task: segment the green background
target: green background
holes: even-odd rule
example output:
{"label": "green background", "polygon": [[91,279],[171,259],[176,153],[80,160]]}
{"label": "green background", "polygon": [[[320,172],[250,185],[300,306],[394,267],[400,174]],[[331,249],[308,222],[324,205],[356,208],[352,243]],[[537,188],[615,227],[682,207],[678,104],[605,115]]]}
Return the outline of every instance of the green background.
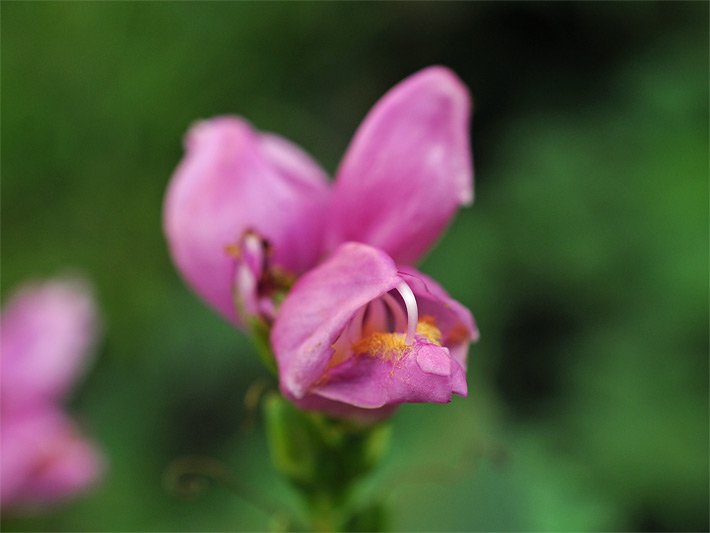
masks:
{"label": "green background", "polygon": [[298,142],[332,174],[358,123],[378,97],[402,78],[429,64],[449,65],[470,87],[474,96],[473,143],[476,174],[476,204],[460,213],[422,267],[474,312],[483,337],[470,351],[469,397],[445,406],[406,405],[394,416],[392,447],[377,475],[363,487],[363,495],[380,494],[390,506],[392,530],[708,530],[708,3],[375,3],[2,2],[2,298],[24,281],[80,270],[95,283],[106,331],[95,365],[72,399],[70,409],[105,450],[111,465],[106,479],[94,492],[40,516],[3,516],[3,529],[164,531],[264,530],[277,518],[218,486],[190,499],[177,496],[164,475],[171,462],[188,454],[222,462],[251,496],[294,506],[298,501],[269,466],[260,414],[244,405],[245,392],[254,382],[274,387],[246,338],[223,322],[184,286],[170,262],[161,230],[161,205],[166,184],[182,154],[181,137],[194,120],[232,112]]}

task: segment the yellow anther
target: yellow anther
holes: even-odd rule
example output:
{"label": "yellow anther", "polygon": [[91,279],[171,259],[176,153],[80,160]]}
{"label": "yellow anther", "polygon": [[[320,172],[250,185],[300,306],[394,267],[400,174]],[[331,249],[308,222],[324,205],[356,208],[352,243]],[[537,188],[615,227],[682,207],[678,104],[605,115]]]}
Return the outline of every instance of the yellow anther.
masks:
{"label": "yellow anther", "polygon": [[416,331],[417,335],[424,337],[432,343],[441,346],[442,334],[436,324],[435,317],[428,315],[422,316],[417,325]]}
{"label": "yellow anther", "polygon": [[240,246],[236,243],[227,244],[224,248],[225,253],[234,259],[240,259],[241,255],[241,250]]}
{"label": "yellow anther", "polygon": [[[374,332],[360,339],[351,346],[355,354],[363,354],[373,357],[379,357],[385,360],[394,360],[400,358],[410,346],[406,342],[406,336],[401,333],[394,333]],[[423,337],[433,344],[440,345],[442,336],[441,332],[435,324],[435,317],[428,316],[424,316],[417,322],[416,335]]]}
{"label": "yellow anther", "polygon": [[395,359],[402,355],[408,347],[405,341],[405,335],[400,333],[394,333],[374,332],[367,336],[362,338],[353,344],[353,351],[357,354],[365,354],[374,357],[379,357],[388,360]]}

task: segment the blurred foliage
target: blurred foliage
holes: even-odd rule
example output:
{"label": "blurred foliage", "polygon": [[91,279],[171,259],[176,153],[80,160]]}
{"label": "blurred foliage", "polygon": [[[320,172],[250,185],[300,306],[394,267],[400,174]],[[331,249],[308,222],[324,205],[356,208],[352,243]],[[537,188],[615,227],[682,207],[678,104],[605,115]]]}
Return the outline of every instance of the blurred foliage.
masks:
{"label": "blurred foliage", "polygon": [[[381,470],[360,487],[362,502],[380,492],[391,509],[390,526],[396,530],[708,530],[708,3],[383,3],[2,2],[2,296],[24,280],[79,268],[97,284],[107,335],[93,371],[75,396],[72,408],[110,456],[110,475],[94,493],[39,517],[3,517],[3,530],[263,530],[279,520],[261,500],[295,508],[297,500],[270,466],[253,383],[270,379],[247,340],[200,303],[182,283],[171,265],[161,232],[161,204],[165,186],[181,155],[181,136],[193,120],[222,113],[242,114],[262,129],[276,131],[302,145],[332,173],[355,128],[373,102],[398,80],[428,64],[451,66],[473,90],[476,110],[473,127],[477,180],[475,206],[462,212],[423,266],[476,314],[483,339],[471,349],[470,397],[447,406],[405,405],[394,418],[392,446]],[[251,492],[245,498],[216,486],[188,500],[163,476],[172,462],[186,455],[216,459]]]}

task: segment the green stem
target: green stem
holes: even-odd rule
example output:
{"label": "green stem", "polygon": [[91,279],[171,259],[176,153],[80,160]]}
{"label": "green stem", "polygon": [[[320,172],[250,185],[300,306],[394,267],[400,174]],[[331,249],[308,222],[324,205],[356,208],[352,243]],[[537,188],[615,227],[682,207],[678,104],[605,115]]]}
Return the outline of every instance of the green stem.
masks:
{"label": "green stem", "polygon": [[307,502],[310,518],[310,524],[313,531],[321,533],[329,533],[342,531],[344,509],[341,502],[340,506],[328,493],[317,493],[307,497]]}
{"label": "green stem", "polygon": [[274,393],[267,398],[265,405],[267,435],[273,464],[281,473],[287,477],[303,496],[314,532],[329,532],[351,530],[376,530],[381,528],[383,512],[381,507],[376,505],[357,510],[352,503],[353,490],[357,482],[377,465],[388,447],[389,427],[383,424],[366,427],[356,427],[343,421],[330,419],[320,414],[301,411],[279,395]]}

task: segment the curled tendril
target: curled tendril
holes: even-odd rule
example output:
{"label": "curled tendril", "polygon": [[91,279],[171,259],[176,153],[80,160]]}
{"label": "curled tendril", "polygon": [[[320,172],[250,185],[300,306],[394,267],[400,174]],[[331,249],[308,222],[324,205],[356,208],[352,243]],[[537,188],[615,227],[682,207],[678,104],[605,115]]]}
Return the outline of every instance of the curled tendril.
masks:
{"label": "curled tendril", "polygon": [[199,456],[186,456],[175,459],[163,472],[162,484],[165,490],[180,497],[187,499],[192,499],[202,494],[212,485],[222,486],[256,509],[261,511],[270,517],[273,523],[287,530],[293,522],[287,512],[280,505],[266,500],[245,484],[237,480],[223,463],[212,458]]}
{"label": "curled tendril", "polygon": [[219,483],[228,487],[228,473],[225,466],[218,461],[205,457],[190,456],[176,459],[166,468],[163,474],[163,487],[169,492],[185,498],[192,498],[200,495],[214,483]]}

